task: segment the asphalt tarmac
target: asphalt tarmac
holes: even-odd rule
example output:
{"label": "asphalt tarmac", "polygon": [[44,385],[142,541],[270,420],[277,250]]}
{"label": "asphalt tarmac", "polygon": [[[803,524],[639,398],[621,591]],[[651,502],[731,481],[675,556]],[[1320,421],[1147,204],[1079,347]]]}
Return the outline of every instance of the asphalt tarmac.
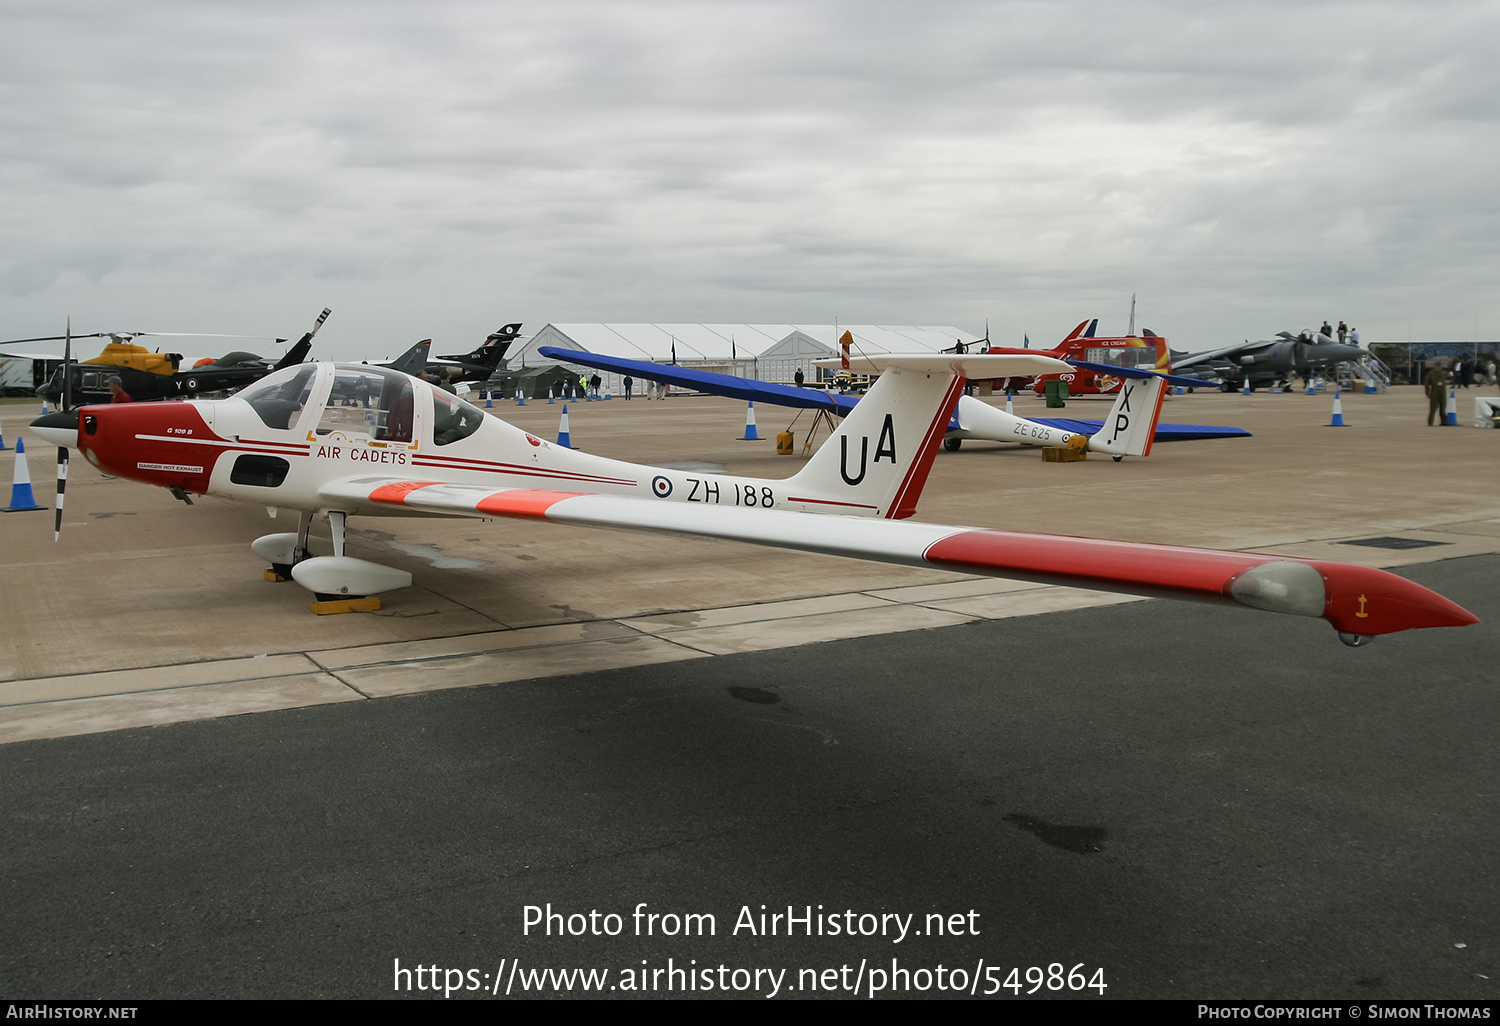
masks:
{"label": "asphalt tarmac", "polygon": [[[1089,998],[1495,998],[1500,991],[1500,816],[1498,555],[1471,555],[1399,569],[1479,614],[1478,627],[1408,632],[1349,650],[1319,621],[1180,603],[1141,602],[678,662],[0,745],[0,993],[19,998],[423,997],[585,993],[578,976],[527,987],[539,970],[596,970],[603,994],[793,996],[985,994]],[[550,906],[583,936],[527,925],[527,906]]]}

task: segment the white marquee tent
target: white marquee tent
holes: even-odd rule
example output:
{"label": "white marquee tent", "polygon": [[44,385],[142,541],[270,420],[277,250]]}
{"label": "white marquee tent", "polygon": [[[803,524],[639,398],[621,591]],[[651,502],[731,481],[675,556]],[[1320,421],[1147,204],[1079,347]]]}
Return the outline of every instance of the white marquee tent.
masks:
{"label": "white marquee tent", "polygon": [[[980,339],[973,333],[949,326],[758,324],[550,323],[507,358],[512,370],[528,365],[554,362],[536,352],[542,346],[579,350],[612,357],[672,364],[674,352],[677,365],[789,384],[800,367],[809,381],[819,376],[812,360],[837,356],[837,337],[848,330],[854,338],[853,352],[869,354],[932,352],[952,348],[958,340],[968,344]],[[619,392],[619,375],[601,374],[608,386]]]}

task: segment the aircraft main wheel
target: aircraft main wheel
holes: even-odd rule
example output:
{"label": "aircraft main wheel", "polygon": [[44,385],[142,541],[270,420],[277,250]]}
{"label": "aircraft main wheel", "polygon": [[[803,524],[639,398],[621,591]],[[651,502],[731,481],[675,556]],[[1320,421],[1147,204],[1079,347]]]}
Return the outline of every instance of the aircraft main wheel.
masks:
{"label": "aircraft main wheel", "polygon": [[949,438],[944,440],[944,447],[946,451],[955,452],[959,450],[962,442],[962,438]]}
{"label": "aircraft main wheel", "polygon": [[1118,463],[1122,461],[1123,457],[1122,455],[1116,455],[1112,457],[1113,461]]}
{"label": "aircraft main wheel", "polygon": [[1234,386],[1228,381],[1222,381],[1220,387],[1222,392],[1228,393],[1236,390]]}

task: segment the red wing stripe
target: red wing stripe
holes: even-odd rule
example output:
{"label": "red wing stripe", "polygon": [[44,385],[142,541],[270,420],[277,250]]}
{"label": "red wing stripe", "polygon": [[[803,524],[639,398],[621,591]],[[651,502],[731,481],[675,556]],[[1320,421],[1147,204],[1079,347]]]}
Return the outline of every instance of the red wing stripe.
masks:
{"label": "red wing stripe", "polygon": [[1228,597],[1225,589],[1231,578],[1247,569],[1283,557],[1068,537],[973,529],[949,536],[932,544],[923,555],[927,561],[941,566],[993,570],[1027,579],[1107,590],[1127,585],[1138,594],[1143,588],[1177,596]]}
{"label": "red wing stripe", "polygon": [[405,505],[406,498],[413,491],[442,483],[430,481],[414,481],[383,485],[373,490],[368,497],[372,501],[395,505]]}
{"label": "red wing stripe", "polygon": [[548,509],[562,500],[585,494],[537,489],[510,489],[490,494],[476,504],[477,510],[502,516],[524,518],[544,518]]}

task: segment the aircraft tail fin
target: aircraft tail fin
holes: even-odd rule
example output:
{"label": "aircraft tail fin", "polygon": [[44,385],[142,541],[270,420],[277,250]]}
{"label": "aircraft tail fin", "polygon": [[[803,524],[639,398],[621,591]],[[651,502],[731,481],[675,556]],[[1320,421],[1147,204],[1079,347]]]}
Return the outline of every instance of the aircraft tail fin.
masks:
{"label": "aircraft tail fin", "polygon": [[897,366],[887,369],[790,483],[789,497],[828,512],[902,519],[912,516],[965,379],[946,368],[935,374]]}
{"label": "aircraft tail fin", "polygon": [[506,325],[488,336],[482,344],[468,354],[443,356],[441,359],[455,360],[467,365],[471,364],[492,371],[502,362],[510,346],[519,336],[522,322],[515,322]]}
{"label": "aircraft tail fin", "polygon": [[425,370],[432,339],[426,339],[416,343],[401,356],[389,364],[390,369],[414,376],[418,376]]}
{"label": "aircraft tail fin", "polygon": [[[877,373],[881,376],[798,474],[789,480],[789,502],[825,512],[904,519],[912,515],[967,378],[983,379],[1056,372],[1068,365],[1040,354],[926,354],[861,357],[850,359],[853,373]],[[819,366],[838,366],[841,360],[817,361]]]}
{"label": "aircraft tail fin", "polygon": [[1152,374],[1144,377],[1124,377],[1115,402],[1099,431],[1090,437],[1088,447],[1091,451],[1102,452],[1117,458],[1127,455],[1143,457],[1149,455],[1168,384],[1166,377]]}

